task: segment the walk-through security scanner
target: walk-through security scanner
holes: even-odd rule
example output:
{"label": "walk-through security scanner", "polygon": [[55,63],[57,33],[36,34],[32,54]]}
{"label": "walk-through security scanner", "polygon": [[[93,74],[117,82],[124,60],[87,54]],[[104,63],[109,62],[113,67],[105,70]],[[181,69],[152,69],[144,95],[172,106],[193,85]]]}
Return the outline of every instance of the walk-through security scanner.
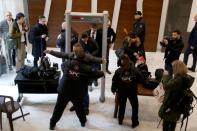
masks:
{"label": "walk-through security scanner", "polygon": [[[73,22],[90,23],[94,23],[103,24],[102,30],[103,28],[102,36],[102,55],[105,59],[106,55],[107,47],[107,31],[108,15],[109,17],[108,11],[103,11],[103,13],[92,13],[78,12],[74,12],[66,11],[65,14],[65,20],[67,25],[66,26],[66,43],[71,43],[71,23]],[[105,79],[103,76],[101,79],[101,92],[100,99],[99,97],[100,102],[104,102],[105,100]],[[71,44],[66,44],[65,49],[66,52],[70,52],[71,50]],[[106,64],[102,64],[102,71],[104,71],[105,73],[106,68]]]}

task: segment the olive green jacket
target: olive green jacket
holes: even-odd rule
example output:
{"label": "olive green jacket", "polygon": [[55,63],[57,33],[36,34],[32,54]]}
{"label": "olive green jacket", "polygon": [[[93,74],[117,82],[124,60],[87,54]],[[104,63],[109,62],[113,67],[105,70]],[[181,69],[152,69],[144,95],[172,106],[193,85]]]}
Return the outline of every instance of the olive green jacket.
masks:
{"label": "olive green jacket", "polygon": [[[191,76],[187,74],[184,75],[178,75],[173,78],[168,75],[164,75],[163,78],[163,82],[162,80],[164,87],[165,92],[164,96],[164,100],[159,110],[159,116],[163,119],[167,121],[176,122],[178,121],[181,115],[179,112],[169,109],[168,106],[169,105],[168,100],[172,99],[169,97],[171,96],[170,94],[180,90],[186,86],[185,83],[187,83],[189,88],[191,87],[194,81],[194,77]],[[183,77],[187,79],[184,79],[184,81],[183,81]]]}
{"label": "olive green jacket", "polygon": [[9,30],[9,34],[11,38],[15,40],[17,44],[16,43],[16,48],[20,48],[21,46],[21,35],[22,35],[18,26],[17,22],[16,21],[14,22],[13,23],[10,29]]}

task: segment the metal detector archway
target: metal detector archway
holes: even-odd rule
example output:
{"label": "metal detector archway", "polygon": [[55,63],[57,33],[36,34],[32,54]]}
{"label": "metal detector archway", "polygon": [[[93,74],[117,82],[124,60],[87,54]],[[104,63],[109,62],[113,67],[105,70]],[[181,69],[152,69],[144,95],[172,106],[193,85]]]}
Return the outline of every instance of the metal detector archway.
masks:
{"label": "metal detector archway", "polygon": [[[75,12],[71,12],[69,11],[64,14],[66,15],[65,20],[67,25],[66,26],[66,43],[71,43],[71,22],[75,22],[92,23],[101,23],[103,24],[102,41],[102,56],[106,57],[107,43],[107,30],[108,14],[109,16],[108,11],[103,11],[103,13],[93,13]],[[99,99],[101,103],[105,101],[105,79],[104,76],[101,80],[101,94]],[[65,50],[66,52],[70,52],[71,50],[71,44],[66,44]],[[106,68],[106,64],[103,64],[102,67],[102,71],[104,71],[105,73]]]}

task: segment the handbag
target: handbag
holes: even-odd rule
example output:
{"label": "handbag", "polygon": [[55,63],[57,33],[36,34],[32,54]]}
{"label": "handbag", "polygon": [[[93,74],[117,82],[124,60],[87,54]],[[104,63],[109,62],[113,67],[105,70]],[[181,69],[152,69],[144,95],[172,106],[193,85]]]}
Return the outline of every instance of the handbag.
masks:
{"label": "handbag", "polygon": [[6,43],[8,47],[8,49],[16,49],[17,42],[16,39],[12,38],[10,38],[8,37],[6,41]]}
{"label": "handbag", "polygon": [[124,53],[124,48],[120,48],[116,50],[115,53],[118,58],[120,58]]}
{"label": "handbag", "polygon": [[153,90],[153,94],[156,99],[161,103],[163,102],[164,98],[165,90],[164,92],[163,84],[161,81],[158,86]]}

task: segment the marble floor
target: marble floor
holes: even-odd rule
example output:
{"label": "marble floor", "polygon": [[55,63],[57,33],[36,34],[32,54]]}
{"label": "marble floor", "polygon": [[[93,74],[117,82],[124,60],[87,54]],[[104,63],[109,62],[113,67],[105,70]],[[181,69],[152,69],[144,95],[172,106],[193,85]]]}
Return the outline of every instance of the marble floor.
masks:
{"label": "marble floor", "polygon": [[[90,96],[90,113],[87,117],[88,121],[85,127],[81,127],[77,117],[75,113],[68,110],[73,104],[69,103],[56,127],[56,131],[107,131],[111,130],[116,131],[131,131],[129,130],[138,131],[161,131],[161,125],[157,128],[159,122],[158,111],[160,104],[153,97],[143,96],[139,96],[139,118],[140,124],[137,128],[133,129],[131,127],[131,108],[129,103],[127,103],[125,118],[122,126],[118,125],[118,120],[113,118],[114,102],[114,96],[111,92],[111,79],[114,73],[117,68],[116,63],[116,57],[113,50],[110,51],[110,69],[113,73],[110,75],[106,74],[106,81],[105,102],[103,103],[99,102],[100,92],[100,82],[98,87],[95,87],[93,91],[89,92]],[[25,117],[26,121],[20,119],[14,121],[14,127],[15,131],[49,131],[49,120],[52,114],[53,109],[56,101],[57,94],[24,94],[24,98],[22,102],[24,112],[28,112],[31,114]],[[14,79],[16,75],[14,71],[12,71],[0,77],[0,94],[9,95],[13,96],[15,100],[18,95],[17,87],[14,84]],[[147,52],[147,63],[149,68],[154,78],[154,72],[156,68],[162,68],[164,64],[163,59],[163,53],[157,52]],[[197,120],[197,106],[191,116],[190,115],[188,126],[188,131],[197,131],[196,118]],[[10,131],[9,123],[4,113],[3,116],[3,131]],[[196,79],[191,89],[197,94],[197,80]],[[61,60],[50,56],[51,62],[61,62]],[[196,72],[194,73],[190,72],[188,73],[197,78]],[[180,131],[180,123],[178,123],[176,131]],[[19,111],[14,114],[14,116],[20,115],[20,113]],[[28,56],[29,59],[32,60],[32,56]],[[191,59],[188,64],[191,65]],[[182,60],[182,54],[181,57]]]}

